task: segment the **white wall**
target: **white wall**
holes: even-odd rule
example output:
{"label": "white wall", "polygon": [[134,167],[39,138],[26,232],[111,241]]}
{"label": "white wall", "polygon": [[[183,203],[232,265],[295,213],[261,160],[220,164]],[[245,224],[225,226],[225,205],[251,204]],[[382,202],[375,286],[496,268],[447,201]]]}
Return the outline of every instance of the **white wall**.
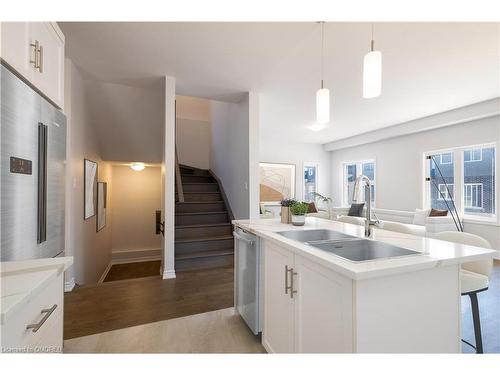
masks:
{"label": "white wall", "polygon": [[155,235],[155,211],[161,209],[161,167],[148,167],[141,171],[135,171],[127,166],[113,165],[112,170],[112,178],[113,182],[112,191],[112,245],[113,257],[117,256],[116,252],[133,251],[134,255],[144,251],[149,254],[151,249],[159,251],[161,245],[161,235]]}
{"label": "white wall", "polygon": [[176,146],[180,164],[184,164],[190,166],[202,169],[210,169],[210,160],[211,126],[210,122],[211,118],[210,109],[211,105],[208,99],[198,98],[176,95]]}
{"label": "white wall", "polygon": [[304,197],[304,185],[303,180],[304,176],[303,169],[305,163],[318,163],[318,193],[327,196],[331,196],[331,187],[330,189],[331,180],[330,153],[323,150],[323,146],[318,144],[298,143],[294,143],[262,136],[260,138],[260,162],[281,163],[294,164],[296,167],[295,188],[296,186],[295,198],[301,201]]}
{"label": "white wall", "polygon": [[250,212],[249,202],[250,198],[249,189],[249,150],[250,146],[249,129],[249,97],[247,96],[239,103],[232,103],[213,101],[211,105],[212,122],[212,132],[210,169],[218,176],[221,181],[233,213],[236,219],[242,219],[249,218]]}
{"label": "white wall", "polygon": [[[500,138],[500,116],[487,118],[405,136],[398,137],[331,152],[332,180],[332,192],[335,206],[342,206],[342,178],[343,170],[342,166],[344,162],[372,159],[376,159],[376,199],[378,208],[412,211],[423,206],[423,152],[484,143],[498,142]],[[465,222],[465,230],[482,236],[489,240],[495,248],[500,248],[500,228],[497,224],[493,225],[475,224]],[[499,167],[497,162],[497,176]]]}
{"label": "white wall", "polygon": [[65,113],[67,117],[68,132],[67,139],[67,161],[66,220],[66,255],[74,257],[74,264],[65,277],[68,282],[73,279],[79,285],[96,283],[102,275],[111,260],[111,227],[110,222],[112,209],[112,205],[108,206],[107,227],[96,233],[96,216],[84,221],[83,172],[84,158],[98,162],[98,180],[108,182],[108,189],[112,188],[111,173],[111,165],[102,161],[94,126],[88,115],[88,105],[84,90],[84,82],[80,72],[70,60],[66,58],[65,65]]}

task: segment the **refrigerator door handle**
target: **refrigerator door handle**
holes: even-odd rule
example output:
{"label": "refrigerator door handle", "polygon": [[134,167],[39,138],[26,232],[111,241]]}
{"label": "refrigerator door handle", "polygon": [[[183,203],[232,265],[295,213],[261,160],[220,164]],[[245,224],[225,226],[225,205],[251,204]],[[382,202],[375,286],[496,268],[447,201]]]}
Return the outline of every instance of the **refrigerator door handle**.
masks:
{"label": "refrigerator door handle", "polygon": [[48,130],[47,126],[42,123],[39,123],[38,128],[38,209],[37,242],[41,243],[46,241],[47,209],[47,150]]}

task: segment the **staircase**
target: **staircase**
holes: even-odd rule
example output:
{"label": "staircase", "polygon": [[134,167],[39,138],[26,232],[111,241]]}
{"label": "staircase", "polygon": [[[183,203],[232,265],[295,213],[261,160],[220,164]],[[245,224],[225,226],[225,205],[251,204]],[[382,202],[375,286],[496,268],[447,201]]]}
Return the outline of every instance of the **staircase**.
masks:
{"label": "staircase", "polygon": [[230,266],[234,264],[234,242],[232,234],[232,214],[221,185],[217,178],[211,171],[180,165],[179,168],[180,174],[177,174],[175,216],[175,269],[179,271],[186,270],[195,270],[223,266]]}

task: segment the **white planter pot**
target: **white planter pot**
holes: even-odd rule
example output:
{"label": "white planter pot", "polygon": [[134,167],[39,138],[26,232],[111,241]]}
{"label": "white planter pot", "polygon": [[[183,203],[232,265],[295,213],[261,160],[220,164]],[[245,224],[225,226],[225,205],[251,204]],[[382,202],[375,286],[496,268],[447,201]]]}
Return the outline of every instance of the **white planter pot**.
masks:
{"label": "white planter pot", "polygon": [[303,226],[305,223],[305,215],[292,215],[292,224],[296,226]]}

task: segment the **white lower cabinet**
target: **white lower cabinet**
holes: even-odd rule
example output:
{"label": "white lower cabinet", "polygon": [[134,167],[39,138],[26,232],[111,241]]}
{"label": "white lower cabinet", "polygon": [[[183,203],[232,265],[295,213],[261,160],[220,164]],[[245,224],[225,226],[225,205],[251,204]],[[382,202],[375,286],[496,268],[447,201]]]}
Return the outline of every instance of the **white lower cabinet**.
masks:
{"label": "white lower cabinet", "polygon": [[25,306],[21,309],[7,321],[3,322],[1,326],[1,344],[2,352],[11,353],[27,352],[34,353],[47,353],[62,352],[63,346],[63,280],[64,274],[61,273],[36,294],[32,296]]}
{"label": "white lower cabinet", "polygon": [[264,259],[264,314],[263,337],[263,344],[268,352],[285,353],[292,353],[295,351],[294,344],[294,301],[290,296],[290,291],[286,289],[290,280],[286,267],[293,266],[293,254],[287,250],[265,241]]}
{"label": "white lower cabinet", "polygon": [[329,352],[334,353],[353,352],[352,293],[353,289],[351,280],[273,243],[265,241],[264,248],[265,287],[263,340],[263,344],[267,351],[273,353],[324,353]]}
{"label": "white lower cabinet", "polygon": [[302,353],[339,353],[352,352],[352,280],[346,278],[301,256],[295,255],[294,260],[294,278],[297,292],[294,296],[294,330],[295,352]]}

